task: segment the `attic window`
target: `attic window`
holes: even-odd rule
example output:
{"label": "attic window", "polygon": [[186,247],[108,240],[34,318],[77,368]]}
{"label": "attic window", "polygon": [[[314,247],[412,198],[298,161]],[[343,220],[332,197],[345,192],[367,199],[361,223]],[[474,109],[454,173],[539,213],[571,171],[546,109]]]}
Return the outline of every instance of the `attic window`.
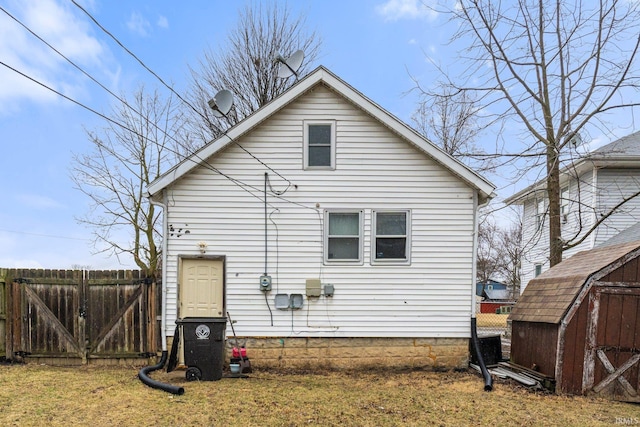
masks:
{"label": "attic window", "polygon": [[304,121],[304,169],[335,169],[335,121]]}

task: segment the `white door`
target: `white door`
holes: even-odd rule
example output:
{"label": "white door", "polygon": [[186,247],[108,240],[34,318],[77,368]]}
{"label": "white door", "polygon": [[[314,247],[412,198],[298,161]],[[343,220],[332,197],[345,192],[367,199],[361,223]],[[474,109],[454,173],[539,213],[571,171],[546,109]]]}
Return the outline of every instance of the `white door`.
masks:
{"label": "white door", "polygon": [[179,317],[183,318],[188,317],[224,317],[224,292],[223,285],[224,281],[223,260],[195,259],[183,259],[180,284],[179,304],[180,310]]}

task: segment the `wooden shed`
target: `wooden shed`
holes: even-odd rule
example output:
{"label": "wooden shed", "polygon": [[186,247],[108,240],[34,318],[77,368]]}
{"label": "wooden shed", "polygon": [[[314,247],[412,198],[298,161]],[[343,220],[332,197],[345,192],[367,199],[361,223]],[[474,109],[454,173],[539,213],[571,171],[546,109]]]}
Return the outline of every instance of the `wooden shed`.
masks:
{"label": "wooden shed", "polygon": [[640,402],[640,240],[616,245],[601,247],[576,254],[531,281],[513,309],[510,318],[512,325],[511,362],[537,371],[544,375],[555,378],[557,393],[583,394],[592,393],[626,401]]}

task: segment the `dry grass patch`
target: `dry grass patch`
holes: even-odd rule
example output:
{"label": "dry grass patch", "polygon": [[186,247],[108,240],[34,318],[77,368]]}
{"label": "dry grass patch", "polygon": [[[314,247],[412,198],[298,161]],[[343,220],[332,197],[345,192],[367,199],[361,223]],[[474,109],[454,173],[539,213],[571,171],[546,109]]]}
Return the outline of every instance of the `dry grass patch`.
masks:
{"label": "dry grass patch", "polygon": [[509,314],[482,313],[476,313],[477,325],[479,327],[499,327],[506,328]]}
{"label": "dry grass patch", "polygon": [[532,392],[511,383],[501,382],[496,384],[493,392],[483,392],[481,379],[476,373],[458,372],[403,371],[294,373],[274,372],[256,372],[246,379],[225,379],[214,382],[186,382],[183,371],[168,373],[157,371],[150,374],[155,380],[183,386],[186,394],[178,397],[146,386],[136,377],[140,367],[91,367],[67,368],[27,365],[0,366],[1,385],[0,390],[0,425],[41,426],[85,425],[98,426],[147,426],[157,425],[210,426],[292,426],[315,425],[368,426],[422,426],[429,425],[452,426],[516,425],[531,426],[594,426],[615,424],[617,419],[640,419],[640,406],[583,397],[558,396]]}

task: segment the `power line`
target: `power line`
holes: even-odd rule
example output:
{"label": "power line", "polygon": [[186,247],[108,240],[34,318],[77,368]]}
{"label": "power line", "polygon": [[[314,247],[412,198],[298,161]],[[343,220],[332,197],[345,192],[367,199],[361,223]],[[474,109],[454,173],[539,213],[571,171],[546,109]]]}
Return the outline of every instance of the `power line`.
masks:
{"label": "power line", "polygon": [[0,232],[4,232],[17,234],[34,236],[41,237],[61,239],[81,241],[91,241],[91,239],[79,238],[64,236],[52,235],[36,233],[20,231],[3,229],[0,229]]}
{"label": "power line", "polygon": [[194,106],[189,103],[178,93],[171,87],[159,76],[152,70],[140,59],[132,52],[127,48],[110,32],[103,26],[84,8],[80,5],[74,0],[70,1],[89,17],[102,31],[108,35],[123,49],[131,56],[139,62],[141,66],[149,72],[155,77],[166,87],[173,93],[183,102],[192,108],[196,113],[201,115]]}
{"label": "power line", "polygon": [[[63,58],[77,69],[124,105],[133,111],[141,117],[143,117],[143,114],[120,97],[114,93],[87,72],[63,54],[33,31],[27,26],[0,6],[2,11],[28,31],[35,37]],[[128,131],[143,137],[135,131],[84,105],[68,97],[48,86],[6,64],[1,64],[11,69],[15,72],[46,88],[70,101],[75,103],[80,106],[119,126]],[[151,124],[165,135],[184,148],[187,149],[185,145],[169,134],[152,121]],[[212,170],[229,179],[233,182],[233,178],[228,177],[210,165]],[[204,160],[198,157],[195,153],[193,153],[200,162],[197,164],[205,164]],[[168,149],[178,155],[181,153]],[[243,185],[248,185],[243,183]]]}
{"label": "power line", "polygon": [[[63,98],[91,112],[117,126],[140,137],[144,137],[136,131],[99,112],[92,108],[68,96],[45,84],[13,67],[0,60],[1,65]],[[245,183],[222,172],[198,156],[197,151],[192,154],[198,161],[192,159],[191,161],[208,169],[220,175],[239,187],[260,201],[264,200],[259,196],[251,192],[247,187],[259,193],[263,191],[262,190],[249,184]],[[295,205],[309,209],[314,209],[300,203],[289,200],[276,193],[276,198]],[[182,145],[179,141],[159,128],[167,136],[172,139],[177,143]],[[166,149],[174,154],[182,154],[170,148],[165,146]]]}
{"label": "power line", "polygon": [[[2,11],[56,53],[128,108],[133,111],[142,118],[143,114],[109,89],[95,78],[67,57],[1,6]],[[246,191],[254,197],[262,201],[260,197],[252,193],[247,187],[260,193],[259,189],[225,174],[198,156],[197,151],[188,154],[189,149],[181,142],[161,128],[153,121],[153,126],[180,146],[187,149],[187,155],[195,157],[198,161],[191,160],[195,163],[215,172]],[[4,66],[41,86],[110,122],[142,138],[139,133],[74,99],[69,97],[28,75],[5,63],[0,62]],[[114,36],[107,30],[88,12],[73,0],[71,1],[86,14],[106,33],[112,38],[128,53],[132,56],[146,69],[183,102],[190,106],[198,114],[206,120],[208,119],[198,111],[189,102],[184,99],[171,87],[147,66],[134,54],[129,50]],[[284,191],[275,191],[269,182],[270,188],[276,198],[301,207],[316,210],[303,204],[292,201],[282,197],[293,183],[254,155],[231,137],[224,133],[233,143],[265,167],[289,183]],[[178,155],[182,154],[168,147],[164,147],[169,151]]]}
{"label": "power line", "polygon": [[[9,65],[1,61],[0,64],[1,65],[11,70],[50,91],[79,106],[95,114],[113,124],[122,128],[127,131],[140,137],[143,137],[137,132],[103,114],[80,102],[56,90],[32,77]],[[219,174],[245,190],[260,200],[260,198],[244,188],[243,186],[251,188],[259,192],[259,189],[229,176],[223,173],[197,156],[196,157],[201,161],[195,163],[202,165]],[[167,147],[164,147],[175,154],[181,155],[178,152]],[[180,144],[175,138],[174,141]],[[171,137],[170,135],[166,134],[167,136]]]}
{"label": "power line", "polygon": [[[207,123],[211,124],[208,118],[204,115],[192,104],[186,100],[170,86],[156,73],[149,67],[137,56],[131,51],[116,37],[101,24],[98,21],[94,16],[74,0],[71,0],[73,4],[89,17],[102,31],[110,37],[124,50],[131,56],[144,68],[163,84],[168,89],[178,97],[182,102],[188,106]],[[288,182],[289,186],[291,186],[291,181],[283,176],[279,173],[243,147],[233,139],[229,139],[249,155],[279,177]],[[226,132],[223,133],[226,137]]]}

